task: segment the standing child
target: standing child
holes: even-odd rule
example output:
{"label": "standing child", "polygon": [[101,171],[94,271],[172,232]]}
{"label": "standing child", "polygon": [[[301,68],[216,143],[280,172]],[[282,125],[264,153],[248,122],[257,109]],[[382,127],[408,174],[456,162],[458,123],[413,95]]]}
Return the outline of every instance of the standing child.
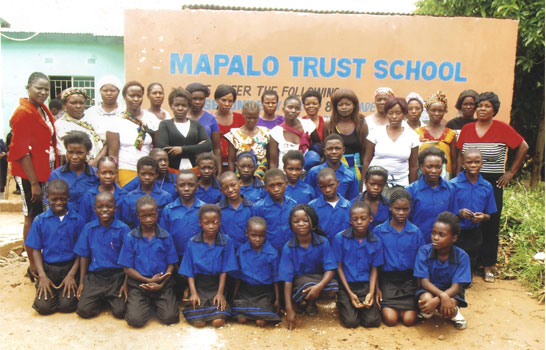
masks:
{"label": "standing child", "polygon": [[156,316],[162,324],[171,324],[179,322],[179,312],[173,287],[174,283],[170,278],[178,259],[171,235],[157,224],[158,208],[155,199],[147,194],[139,198],[136,203],[136,209],[140,222],[139,226],[134,229],[125,237],[117,264],[122,265],[127,276],[128,296],[125,320],[130,326],[138,328],[143,327],[151,317],[154,308]]}
{"label": "standing child", "polygon": [[158,188],[155,183],[159,170],[159,166],[156,160],[149,156],[144,156],[137,161],[137,170],[140,186],[136,189],[128,193],[124,198],[121,204],[120,213],[122,219],[129,227],[134,228],[139,225],[139,220],[136,211],[136,203],[139,198],[145,195],[152,196],[155,200],[158,207],[159,215],[161,215],[163,208],[172,201],[172,197],[169,193]]}
{"label": "standing child", "polygon": [[239,271],[235,274],[238,279],[232,310],[239,323],[246,323],[249,319],[255,321],[258,326],[265,326],[267,322],[276,323],[282,321],[278,314],[280,305],[278,279],[279,256],[277,252],[266,239],[266,221],[260,217],[252,217],[248,220],[246,232],[247,242],[240,247],[236,253],[239,266]]}
{"label": "standing child", "polygon": [[[169,193],[172,195],[172,199],[174,200],[178,197],[175,186],[175,180],[176,176],[169,171],[168,165],[169,165],[167,152],[161,148],[154,148],[149,152],[149,156],[155,159],[159,165],[159,169],[157,178],[155,181],[156,187]],[[140,186],[140,178],[137,176],[123,187],[126,192],[130,192],[136,189]]]}
{"label": "standing child", "polygon": [[91,141],[86,133],[81,131],[70,131],[63,137],[63,141],[66,151],[66,164],[54,170],[49,177],[49,181],[56,179],[62,179],[67,183],[70,189],[70,197],[68,203],[68,209],[77,213],[80,207],[80,202],[84,194],[90,189],[98,185],[99,181],[96,174],[96,169],[87,163],[87,157],[92,146]]}
{"label": "standing child", "polygon": [[251,151],[240,154],[237,158],[236,167],[241,183],[241,194],[248,200],[254,203],[265,197],[266,193],[263,181],[254,175],[257,165],[256,158]]}
{"label": "standing child", "polygon": [[413,325],[417,316],[417,309],[415,301],[415,294],[417,290],[416,280],[413,276],[413,268],[418,248],[425,244],[422,234],[418,227],[408,221],[411,204],[411,196],[405,189],[394,189],[391,195],[389,206],[391,213],[391,219],[375,228],[373,234],[380,238],[383,244],[384,258],[384,264],[379,276],[379,286],[376,297],[381,307],[384,324],[394,327],[400,318],[405,327]]}
{"label": "standing child", "polygon": [[216,167],[217,162],[215,156],[209,152],[198,154],[196,161],[199,173],[200,174],[199,178],[198,187],[195,196],[202,201],[209,204],[216,204],[221,200],[222,196],[217,179],[215,175],[217,170]]}
{"label": "standing child", "polygon": [[371,209],[365,202],[357,201],[351,208],[350,215],[351,227],[338,233],[333,240],[332,249],[338,265],[338,276],[343,286],[338,293],[338,311],[341,324],[348,328],[355,328],[359,325],[366,327],[379,327],[381,320],[381,313],[375,299],[375,291],[377,287],[378,267],[383,265],[383,254],[381,240],[368,230],[373,218]]}
{"label": "standing child", "polygon": [[98,315],[101,310],[103,302],[109,303],[113,316],[121,319],[125,317],[127,294],[126,276],[121,265],[117,263],[124,238],[130,231],[129,227],[115,217],[116,203],[114,195],[109,192],[100,192],[94,199],[94,210],[98,218],[88,223],[82,231],[74,248],[74,252],[80,257],[80,281],[76,296],[79,300],[76,313],[83,318],[90,318]]}
{"label": "standing child", "polygon": [[388,199],[383,196],[382,193],[387,183],[388,178],[388,174],[387,170],[380,166],[372,166],[367,169],[364,180],[365,184],[365,191],[357,196],[353,201],[353,203],[359,202],[366,203],[371,209],[374,221],[370,222],[369,231],[371,231],[377,226],[388,220],[390,215]]}
{"label": "standing child", "polygon": [[116,218],[120,218],[118,209],[121,204],[122,200],[127,193],[124,189],[120,188],[116,183],[117,175],[117,165],[113,157],[109,156],[99,158],[97,165],[97,174],[100,184],[95,187],[88,190],[83,196],[80,203],[79,213],[84,222],[88,223],[98,218],[94,209],[94,204],[96,195],[101,192],[108,192],[114,195],[116,208],[115,215]]}
{"label": "standing child", "polygon": [[441,177],[442,168],[446,161],[444,152],[438,148],[434,147],[429,147],[419,153],[418,157],[419,167],[423,175],[419,180],[405,187],[410,194],[412,199],[412,205],[409,220],[421,229],[425,243],[430,243],[431,232],[433,224],[438,214],[444,211],[453,211],[453,189],[450,183],[445,180]]}
{"label": "standing child", "polygon": [[276,126],[284,122],[284,116],[276,114],[279,101],[279,97],[277,92],[273,90],[265,90],[261,97],[261,101],[263,110],[263,114],[258,120],[257,125],[260,126],[265,127],[268,129],[272,129]]}
{"label": "standing child", "polygon": [[24,245],[31,247],[38,276],[36,297],[33,304],[33,308],[42,315],[47,315],[59,311],[65,313],[75,312],[77,305],[76,291],[77,287],[77,276],[79,261],[73,251],[79,234],[84,226],[84,222],[77,213],[68,209],[67,204],[69,197],[69,191],[67,183],[61,179],[54,179],[47,185],[47,197],[50,207],[47,211],[37,216],[33,222]]}
{"label": "standing child", "polygon": [[267,239],[280,254],[283,245],[293,237],[289,224],[289,216],[291,211],[297,204],[293,199],[285,195],[287,181],[286,176],[282,170],[278,169],[271,169],[266,172],[264,179],[267,195],[261,200],[255,203],[252,209],[252,216],[259,216],[264,218],[267,223]]}
{"label": "standing child", "polygon": [[338,290],[338,282],[333,279],[337,265],[332,250],[319,225],[317,215],[313,208],[305,204],[299,204],[292,209],[289,220],[291,229],[295,235],[283,246],[279,269],[279,280],[284,281],[284,293],[286,308],[286,319],[289,329],[294,329],[296,324],[296,312],[294,302],[301,311],[305,306],[305,312],[311,316],[317,315],[316,301],[320,295],[327,296],[333,296]]}
{"label": "standing child", "polygon": [[344,146],[342,137],[337,134],[329,134],[324,140],[324,153],[326,160],[325,162],[312,168],[305,177],[304,181],[308,184],[312,186],[317,194],[320,193],[317,181],[317,174],[322,169],[328,167],[333,169],[339,182],[338,191],[339,194],[348,200],[351,200],[358,195],[359,187],[358,181],[354,173],[343,164],[341,162],[344,152]]}
{"label": "standing child", "polygon": [[421,287],[416,294],[420,311],[420,316],[427,319],[432,317],[436,309],[442,317],[453,321],[457,329],[465,329],[467,325],[466,321],[459,311],[459,307],[467,307],[464,295],[464,285],[471,282],[470,260],[467,254],[460,248],[453,246],[460,234],[459,220],[455,215],[449,212],[442,212],[437,218],[433,226],[431,244],[424,245],[419,249],[415,263],[414,276],[418,278]]}
{"label": "standing child", "polygon": [[220,189],[224,196],[222,200],[218,204],[221,210],[222,220],[220,231],[229,236],[233,241],[235,250],[248,241],[245,234],[247,227],[247,222],[250,218],[253,203],[247,200],[240,192],[240,185],[239,180],[234,172],[228,171],[222,173],[219,179]]}
{"label": "standing child", "polygon": [[463,154],[463,164],[464,170],[449,182],[453,186],[454,194],[454,212],[457,213],[460,219],[461,233],[455,243],[458,247],[462,248],[469,256],[472,270],[474,271],[477,267],[479,254],[483,240],[483,236],[480,223],[489,221],[491,217],[497,210],[492,186],[488,181],[484,179],[480,173],[482,165],[482,155],[479,149],[475,148],[467,148]]}
{"label": "standing child", "polygon": [[316,212],[319,218],[319,224],[324,230],[330,243],[331,243],[337,233],[344,230],[350,226],[350,209],[351,203],[346,199],[339,195],[337,191],[339,183],[332,168],[322,168],[317,175],[317,181],[321,196],[311,201],[309,204]]}
{"label": "standing child", "polygon": [[316,197],[313,187],[304,182],[301,178],[303,171],[303,165],[305,161],[302,151],[297,150],[289,150],[283,157],[283,169],[286,175],[288,182],[286,189],[286,195],[294,200],[299,204],[307,204]]}
{"label": "standing child", "polygon": [[180,267],[179,273],[187,277],[190,291],[189,303],[185,307],[183,313],[187,321],[195,327],[204,327],[206,323],[210,321],[214,327],[221,327],[231,315],[231,311],[224,294],[227,273],[238,269],[233,243],[229,237],[219,232],[221,221],[221,212],[218,206],[206,203],[199,211],[199,221],[202,231],[190,239]]}

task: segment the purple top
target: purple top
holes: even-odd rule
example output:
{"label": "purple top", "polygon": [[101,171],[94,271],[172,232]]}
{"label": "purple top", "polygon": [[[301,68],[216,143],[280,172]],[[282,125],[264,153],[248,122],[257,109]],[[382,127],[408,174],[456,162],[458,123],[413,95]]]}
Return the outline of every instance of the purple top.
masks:
{"label": "purple top", "polygon": [[211,137],[212,132],[218,132],[219,130],[218,124],[215,117],[210,113],[206,111],[205,110],[203,114],[198,120],[205,129],[210,139]]}
{"label": "purple top", "polygon": [[259,126],[265,127],[269,129],[271,129],[276,126],[279,125],[284,122],[284,116],[280,115],[277,115],[276,119],[271,121],[265,120],[260,117],[259,117],[258,121],[256,125]]}

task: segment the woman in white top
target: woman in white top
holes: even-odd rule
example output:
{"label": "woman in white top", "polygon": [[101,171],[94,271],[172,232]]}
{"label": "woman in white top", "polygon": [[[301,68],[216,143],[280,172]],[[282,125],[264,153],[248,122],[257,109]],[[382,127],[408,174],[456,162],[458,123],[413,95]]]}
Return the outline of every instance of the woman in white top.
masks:
{"label": "woman in white top", "polygon": [[310,147],[315,143],[320,143],[320,138],[317,132],[315,123],[311,120],[298,118],[301,111],[301,102],[299,98],[295,96],[290,96],[285,99],[283,109],[285,121],[271,130],[270,149],[270,164],[269,168],[283,168],[282,157],[290,150],[301,150],[305,156],[305,162],[304,167],[307,169],[320,163],[320,155]]}
{"label": "woman in white top", "polygon": [[126,103],[126,111],[116,117],[106,134],[108,149],[108,154],[118,161],[118,181],[121,187],[122,187],[137,176],[136,163],[141,157],[148,155],[153,146],[155,135],[158,128],[159,121],[154,114],[141,109],[144,95],[144,88],[139,82],[133,81],[129,81],[124,87],[122,91],[122,95]]}
{"label": "woman in white top", "polygon": [[384,108],[388,119],[388,124],[384,126],[379,126],[371,130],[367,136],[365,157],[362,172],[365,174],[369,166],[381,166],[387,170],[389,175],[387,183],[388,187],[405,186],[417,179],[417,171],[418,167],[417,160],[419,144],[419,136],[408,126],[403,124],[404,117],[407,113],[407,102],[402,98],[392,97],[387,100]]}
{"label": "woman in white top", "polygon": [[147,90],[147,96],[150,102],[150,107],[145,110],[152,113],[156,116],[159,121],[168,119],[172,119],[172,117],[168,111],[162,108],[162,104],[164,100],[165,95],[163,86],[159,83],[155,82],[148,85]]}

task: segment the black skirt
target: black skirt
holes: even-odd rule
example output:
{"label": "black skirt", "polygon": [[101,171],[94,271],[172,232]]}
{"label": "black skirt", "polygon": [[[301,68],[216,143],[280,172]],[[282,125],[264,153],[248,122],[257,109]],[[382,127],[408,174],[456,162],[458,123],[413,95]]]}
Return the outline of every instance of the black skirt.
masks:
{"label": "black skirt", "polygon": [[222,319],[229,319],[232,315],[229,304],[222,312],[216,305],[213,305],[213,300],[218,291],[219,281],[219,275],[197,275],[195,278],[195,284],[198,295],[200,299],[200,305],[195,305],[195,307],[189,302],[184,306],[183,314],[188,323],[193,324],[197,322],[206,322],[221,318]]}
{"label": "black skirt", "polygon": [[281,322],[281,318],[274,311],[274,305],[275,297],[273,285],[251,285],[242,281],[241,282],[237,295],[233,301],[232,311],[235,317],[240,316],[252,320],[262,320],[270,322]]}
{"label": "black skirt", "polygon": [[[323,274],[305,274],[299,276],[294,279],[293,285],[293,289],[292,300],[296,303],[301,303],[304,299],[307,294],[302,291],[318,284],[322,280]],[[333,279],[324,287],[322,291],[327,293],[334,292],[338,292],[339,288],[337,280]]]}
{"label": "black skirt", "polygon": [[379,287],[382,293],[382,297],[381,306],[391,308],[397,310],[417,310],[417,305],[415,299],[415,295],[418,288],[416,280],[413,276],[413,270],[409,270],[405,271],[380,271]]}

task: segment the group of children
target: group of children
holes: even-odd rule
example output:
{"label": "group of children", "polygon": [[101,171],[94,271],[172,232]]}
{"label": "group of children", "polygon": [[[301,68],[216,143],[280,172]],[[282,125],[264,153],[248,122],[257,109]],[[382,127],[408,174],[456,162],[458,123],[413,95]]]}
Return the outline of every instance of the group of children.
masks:
{"label": "group of children", "polygon": [[325,162],[313,168],[302,178],[304,158],[300,151],[288,151],[283,158],[283,169],[269,169],[262,180],[254,177],[256,160],[252,153],[242,153],[237,160],[237,172],[224,172],[216,179],[216,158],[206,152],[197,157],[197,170],[181,170],[176,175],[169,173],[167,153],[157,148],[137,162],[138,177],[122,189],[116,185],[117,165],[111,157],[100,158],[96,170],[85,162],[91,144],[85,133],[72,132],[64,138],[68,163],[52,172],[47,191],[49,209],[35,219],[25,243],[32,251],[38,276],[36,296],[33,307],[41,314],[76,311],[83,318],[94,317],[108,304],[116,318],[124,318],[130,326],[143,327],[153,314],[165,325],[179,322],[178,300],[187,299],[182,312],[188,323],[200,328],[209,322],[217,328],[233,317],[242,323],[252,321],[261,326],[281,321],[280,310],[285,309],[287,326],[294,329],[298,314],[316,315],[318,298],[336,298],[340,321],[344,327],[378,327],[382,321],[391,327],[400,322],[409,327],[418,317],[429,318],[437,311],[442,317],[453,320],[457,329],[465,329],[466,323],[458,308],[465,307],[464,288],[471,283],[471,266],[475,268],[481,234],[478,226],[496,211],[491,185],[480,176],[481,154],[477,149],[467,150],[463,157],[464,171],[448,183],[440,175],[446,155],[432,146],[419,154],[419,166],[423,176],[406,188],[395,189],[387,200],[382,193],[389,175],[382,167],[370,167],[364,177],[365,192],[358,194],[358,179],[340,162],[344,147],[342,138],[335,133],[324,139]]}

